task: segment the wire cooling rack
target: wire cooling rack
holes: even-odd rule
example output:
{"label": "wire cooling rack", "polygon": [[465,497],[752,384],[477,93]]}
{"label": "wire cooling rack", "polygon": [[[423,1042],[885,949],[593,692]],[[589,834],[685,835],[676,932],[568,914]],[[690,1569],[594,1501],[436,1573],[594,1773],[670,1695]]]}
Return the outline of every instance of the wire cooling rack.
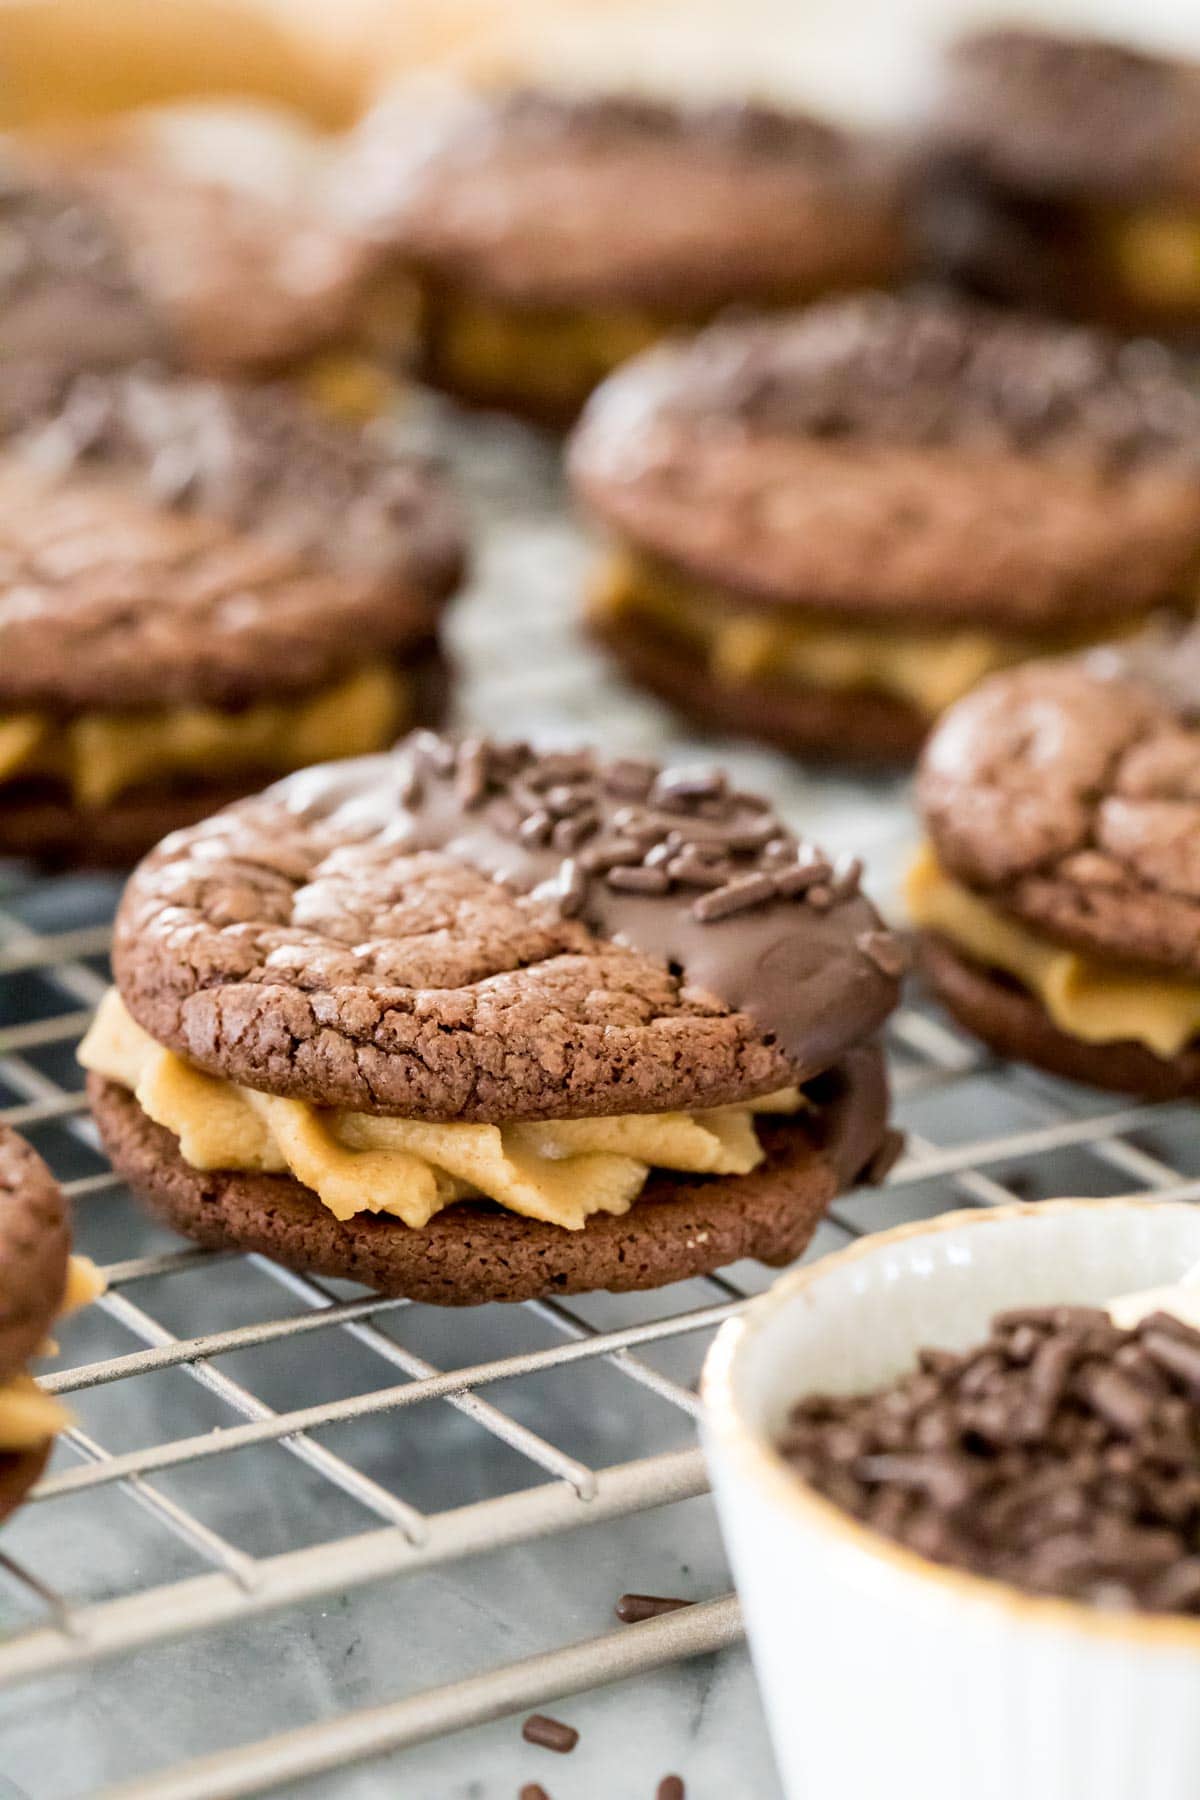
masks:
{"label": "wire cooling rack", "polygon": [[[751,1264],[655,1293],[444,1313],[287,1272],[260,1258],[202,1253],[144,1220],[97,1150],[73,1050],[103,987],[116,882],[81,878],[37,883],[13,867],[0,874],[0,1118],[24,1131],[47,1156],[77,1206],[77,1244],[105,1267],[107,1296],[62,1329],[63,1352],[45,1382],[77,1415],[33,1497],[0,1538],[0,1800],[98,1794],[141,1800],[213,1800],[262,1792],[499,1800],[538,1779],[560,1800],[651,1794],[668,1768],[687,1776],[693,1800],[769,1800],[776,1791],[695,1441],[696,1377],[712,1333],[770,1278]],[[910,1148],[886,1188],[845,1196],[819,1231],[812,1255],[873,1229],[955,1207],[1063,1194],[1147,1191],[1200,1199],[1200,1146],[1195,1107],[1127,1105],[991,1059],[916,997],[889,1033],[894,1085]],[[471,717],[486,728],[689,751],[660,713],[613,684],[577,645],[570,615],[584,555],[538,445],[477,423],[449,439],[465,472],[484,547],[479,576],[455,627]],[[872,855],[884,898],[913,829],[898,788],[802,778],[778,759],[733,750],[740,774],[769,784],[797,823]],[[564,1760],[521,1744],[516,1718],[550,1706],[584,1727],[579,1750]],[[611,1607],[625,1589],[682,1595],[694,1605],[635,1625],[617,1625]]]}

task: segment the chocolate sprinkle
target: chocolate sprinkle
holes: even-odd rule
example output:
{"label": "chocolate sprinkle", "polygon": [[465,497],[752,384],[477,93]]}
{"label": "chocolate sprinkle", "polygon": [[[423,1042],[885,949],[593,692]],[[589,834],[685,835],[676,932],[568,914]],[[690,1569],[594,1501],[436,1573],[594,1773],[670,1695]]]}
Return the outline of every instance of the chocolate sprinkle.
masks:
{"label": "chocolate sprinkle", "polygon": [[1059,1596],[1110,1608],[1200,1614],[1200,1333],[1172,1316],[1157,1312],[1126,1332],[1098,1307],[1017,1308],[995,1316],[987,1341],[962,1354],[922,1349],[916,1370],[883,1390],[861,1396],[812,1395],[794,1407],[778,1449],[808,1484],[867,1525],[932,1560],[1005,1581],[1033,1593]]}
{"label": "chocolate sprinkle", "polygon": [[660,1596],[632,1593],[624,1593],[615,1605],[616,1616],[622,1623],[637,1623],[690,1606],[693,1602],[677,1597]]}
{"label": "chocolate sprinkle", "polygon": [[503,744],[473,737],[462,742],[418,732],[392,753],[337,772],[312,771],[287,789],[289,810],[321,821],[346,808],[357,840],[376,832],[400,855],[429,850],[462,861],[543,911],[539,929],[578,920],[595,938],[662,963],[696,1001],[750,1016],[765,1042],[801,1081],[829,1066],[880,1024],[893,1003],[900,953],[860,888],[861,864],[853,857],[831,864],[816,847],[797,837],[762,796],[734,791],[715,770],[666,770],[628,759],[606,767],[591,751],[536,752],[526,743]]}
{"label": "chocolate sprinkle", "polygon": [[662,1778],[656,1791],[656,1800],[686,1800],[686,1793],[683,1780],[677,1775],[670,1774]]}
{"label": "chocolate sprinkle", "polygon": [[562,1754],[567,1754],[573,1751],[579,1740],[579,1733],[575,1728],[545,1715],[533,1714],[526,1719],[522,1727],[522,1737],[529,1743]]}
{"label": "chocolate sprinkle", "polygon": [[519,1792],[518,1800],[550,1800],[550,1796],[544,1788],[539,1783],[527,1783],[522,1786]]}

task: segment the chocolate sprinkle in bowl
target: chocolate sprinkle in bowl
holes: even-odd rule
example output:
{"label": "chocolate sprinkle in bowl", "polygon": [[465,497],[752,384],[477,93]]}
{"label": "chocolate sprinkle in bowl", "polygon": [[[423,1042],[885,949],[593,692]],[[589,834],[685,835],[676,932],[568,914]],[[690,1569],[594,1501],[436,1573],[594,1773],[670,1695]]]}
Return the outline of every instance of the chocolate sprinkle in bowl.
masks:
{"label": "chocolate sprinkle in bowl", "polygon": [[[958,1213],[881,1234],[789,1275],[722,1329],[706,1362],[704,1438],[716,1496],[786,1793],[914,1800],[1126,1800],[1152,1768],[1154,1800],[1190,1800],[1200,1789],[1200,1620],[1188,1588],[1196,1520],[1184,1499],[1200,1482],[1200,1369],[1192,1299],[1176,1313],[1172,1293],[1200,1260],[1200,1208],[1134,1198],[1040,1203]],[[874,1729],[862,1731],[862,1695],[871,1695]]]}

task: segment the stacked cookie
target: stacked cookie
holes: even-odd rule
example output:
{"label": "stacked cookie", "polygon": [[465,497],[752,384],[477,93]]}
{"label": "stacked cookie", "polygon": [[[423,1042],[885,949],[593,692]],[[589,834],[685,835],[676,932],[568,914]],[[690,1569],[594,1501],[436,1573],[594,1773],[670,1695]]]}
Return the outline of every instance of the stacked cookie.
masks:
{"label": "stacked cookie", "polygon": [[390,755],[307,771],[170,838],[133,874],[118,916],[113,962],[116,983],[82,1049],[94,1114],[114,1164],[159,1215],[202,1243],[258,1250],[288,1263],[443,1305],[657,1285],[751,1256],[779,1264],[801,1252],[829,1200],[854,1179],[880,1173],[892,1151],[882,1060],[873,1038],[895,1001],[902,957],[858,887],[858,864],[832,865],[785,828],[765,800],[735,792],[719,774],[419,735]]}
{"label": "stacked cookie", "polygon": [[1164,1098],[1200,1092],[1200,628],[1163,632],[1079,660],[1035,665],[995,677],[948,714],[926,748],[917,790],[930,844],[909,875],[908,899],[932,985],[960,1020],[1001,1052],[1096,1085]]}
{"label": "stacked cookie", "polygon": [[643,99],[523,92],[407,91],[378,107],[352,137],[341,178],[341,211],[378,242],[402,292],[417,291],[425,370],[434,382],[470,399],[559,423],[570,420],[592,387],[617,364],[673,328],[698,324],[731,303],[768,307],[800,303],[828,291],[895,280],[909,262],[901,169],[895,154],[809,118],[753,108],[682,108]]}
{"label": "stacked cookie", "polygon": [[1111,324],[1122,330],[1196,336],[1200,315],[1200,63],[1153,54],[1114,42],[1006,27],[965,39],[949,57],[941,113],[933,131],[925,210],[927,239],[942,270],[990,296]]}
{"label": "stacked cookie", "polygon": [[206,382],[144,368],[71,377],[55,366],[14,361],[0,365],[0,524],[5,576],[0,598],[0,850],[54,859],[122,861],[137,855],[167,831],[279,772],[324,757],[385,747],[405,725],[438,709],[443,681],[436,642],[439,613],[460,572],[463,542],[457,510],[437,472],[397,453],[371,431],[321,420],[283,389]]}
{"label": "stacked cookie", "polygon": [[[0,211],[7,249],[0,274],[0,343],[9,354],[36,354],[86,368],[150,353],[190,372],[231,378],[292,380],[333,413],[355,416],[378,411],[389,391],[378,358],[383,323],[373,301],[375,252],[362,237],[339,225],[317,199],[322,156],[315,143],[271,116],[179,110],[23,144],[6,152]],[[121,318],[110,318],[120,297]]]}
{"label": "stacked cookie", "polygon": [[872,296],[836,301],[778,320],[725,325],[633,360],[593,396],[570,446],[575,491],[614,541],[592,602],[591,628],[632,676],[706,724],[744,731],[792,749],[891,760],[913,753],[938,713],[993,669],[1125,632],[1156,607],[1195,610],[1200,534],[1200,404],[1182,369],[1161,349],[941,299]]}
{"label": "stacked cookie", "polygon": [[86,1259],[70,1257],[70,1228],[64,1196],[42,1159],[10,1129],[0,1124],[0,1520],[8,1516],[40,1474],[56,1436],[70,1420],[60,1402],[41,1392],[26,1369],[31,1359],[48,1341],[55,1319],[89,1302],[102,1290],[95,1268]]}

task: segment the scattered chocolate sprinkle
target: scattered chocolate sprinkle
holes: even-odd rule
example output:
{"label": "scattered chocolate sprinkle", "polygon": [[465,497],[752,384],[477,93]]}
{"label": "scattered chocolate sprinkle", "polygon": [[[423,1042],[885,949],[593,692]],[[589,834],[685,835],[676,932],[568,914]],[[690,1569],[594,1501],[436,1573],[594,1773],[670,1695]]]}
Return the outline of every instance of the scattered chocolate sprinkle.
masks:
{"label": "scattered chocolate sprinkle", "polygon": [[725,797],[728,785],[727,780],[721,771],[712,769],[696,770],[681,769],[663,772],[655,781],[652,797],[655,802],[661,804],[677,800],[708,800]]}
{"label": "scattered chocolate sprinkle", "polygon": [[930,1559],[1033,1591],[1112,1608],[1200,1614],[1200,1333],[1174,1316],[1156,1313],[1124,1332],[1098,1307],[1047,1306],[1012,1309],[994,1316],[988,1340],[962,1353],[922,1349],[915,1370],[883,1390],[860,1396],[810,1396],[795,1405],[778,1448],[805,1481],[868,1526]]}
{"label": "scattered chocolate sprinkle", "polygon": [[579,1733],[575,1728],[545,1715],[533,1714],[526,1719],[522,1727],[522,1737],[529,1743],[562,1754],[567,1754],[574,1750],[579,1740]]}
{"label": "scattered chocolate sprinkle", "polygon": [[455,782],[456,794],[463,806],[470,810],[479,805],[485,797],[487,786],[486,747],[479,739],[468,739],[459,746]]}
{"label": "scattered chocolate sprinkle", "polygon": [[718,864],[708,861],[691,850],[671,857],[664,865],[671,879],[683,885],[704,888],[719,888],[726,882],[730,871],[729,865]]}
{"label": "scattered chocolate sprinkle", "polygon": [[649,792],[659,773],[659,765],[628,759],[619,759],[608,766],[604,776],[605,791],[612,796],[643,800]]}
{"label": "scattered chocolate sprinkle", "polygon": [[518,1800],[550,1800],[550,1796],[544,1788],[539,1783],[528,1783],[523,1785],[519,1791]]}
{"label": "scattered chocolate sprinkle", "polygon": [[632,1593],[624,1593],[615,1605],[616,1616],[624,1623],[636,1623],[690,1606],[693,1602],[677,1597],[660,1596]]}
{"label": "scattered chocolate sprinkle", "polygon": [[620,891],[648,894],[664,894],[670,890],[670,878],[665,870],[641,865],[619,865],[607,871],[605,879],[610,888]]}
{"label": "scattered chocolate sprinkle", "polygon": [[656,1800],[686,1800],[686,1792],[684,1782],[678,1775],[670,1774],[662,1778],[656,1791]]}
{"label": "scattered chocolate sprinkle", "polygon": [[832,872],[830,865],[822,860],[806,864],[798,862],[780,869],[774,876],[776,892],[786,897],[799,897],[811,892],[813,888],[826,883]]}
{"label": "scattered chocolate sprinkle", "polygon": [[692,916],[703,923],[731,916],[756,906],[777,895],[775,880],[768,874],[750,874],[731,881],[701,896],[692,905]]}
{"label": "scattered chocolate sprinkle", "polygon": [[548,842],[551,834],[552,824],[549,814],[544,811],[536,811],[528,814],[521,822],[518,828],[518,836],[523,842],[540,846]]}
{"label": "scattered chocolate sprinkle", "polygon": [[872,931],[860,934],[856,939],[856,945],[860,952],[886,976],[897,979],[904,973],[907,966],[907,957],[898,939],[889,932]]}
{"label": "scattered chocolate sprinkle", "polygon": [[859,858],[853,856],[838,859],[834,866],[834,880],[831,886],[831,891],[835,901],[841,901],[852,897],[859,891],[863,869],[863,864]]}

